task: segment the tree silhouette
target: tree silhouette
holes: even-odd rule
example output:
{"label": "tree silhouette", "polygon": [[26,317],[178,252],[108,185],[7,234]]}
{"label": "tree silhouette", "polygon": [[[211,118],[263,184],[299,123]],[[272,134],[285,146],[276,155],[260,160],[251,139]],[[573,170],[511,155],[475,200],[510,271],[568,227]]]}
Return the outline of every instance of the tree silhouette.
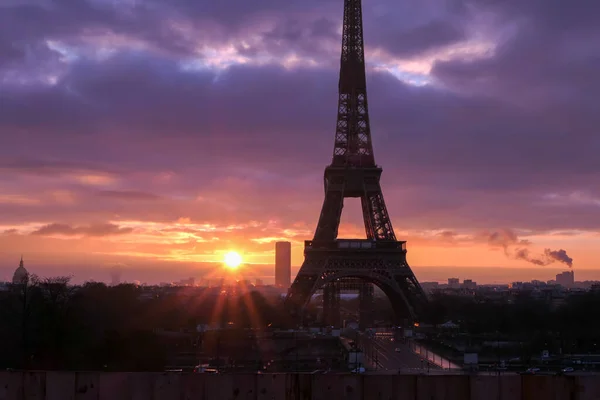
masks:
{"label": "tree silhouette", "polygon": [[[204,348],[215,357],[259,357],[262,352],[270,353],[272,349],[261,349],[255,332],[292,326],[296,323],[286,311],[280,296],[265,296],[249,288],[238,287],[225,293],[213,288],[147,288],[126,284],[109,287],[102,283],[90,282],[77,286],[71,285],[69,277],[40,278],[29,274],[23,281],[0,294],[0,368],[58,369],[71,370],[161,370],[168,364],[173,352],[183,347],[193,354],[194,349]],[[520,355],[526,359],[546,349],[553,352],[582,353],[593,352],[600,344],[600,321],[592,314],[600,305],[600,293],[568,296],[560,306],[545,299],[534,299],[527,295],[501,299],[491,299],[484,296],[433,295],[423,321],[436,325],[449,320],[459,324],[461,332],[476,340],[521,340],[523,345]],[[388,300],[375,298],[374,318],[384,320],[392,316],[392,308]],[[319,309],[316,301],[309,303],[304,324],[309,325],[316,321]],[[225,327],[221,332],[198,332],[196,327],[203,324]],[[345,310],[359,309],[355,300],[343,304]]]}

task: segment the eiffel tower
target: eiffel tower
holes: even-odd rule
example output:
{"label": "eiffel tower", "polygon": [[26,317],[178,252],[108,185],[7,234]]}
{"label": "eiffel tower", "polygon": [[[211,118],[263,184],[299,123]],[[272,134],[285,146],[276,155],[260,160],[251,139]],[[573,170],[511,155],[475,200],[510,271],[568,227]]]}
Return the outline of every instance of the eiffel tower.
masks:
{"label": "eiffel tower", "polygon": [[[361,281],[368,285],[376,285],[385,293],[391,303],[398,321],[417,319],[426,300],[425,295],[406,260],[406,242],[397,240],[386,208],[380,183],[382,168],[375,163],[370,129],[366,87],[361,0],[345,0],[339,84],[338,112],[332,163],[325,168],[324,177],[325,198],[313,240],[305,242],[305,260],[288,292],[285,303],[295,317],[300,318],[304,308],[317,290],[324,289],[324,323],[339,326],[339,292],[341,283]],[[367,239],[337,239],[344,198],[360,198]],[[361,290],[361,302],[363,295],[369,290]]]}

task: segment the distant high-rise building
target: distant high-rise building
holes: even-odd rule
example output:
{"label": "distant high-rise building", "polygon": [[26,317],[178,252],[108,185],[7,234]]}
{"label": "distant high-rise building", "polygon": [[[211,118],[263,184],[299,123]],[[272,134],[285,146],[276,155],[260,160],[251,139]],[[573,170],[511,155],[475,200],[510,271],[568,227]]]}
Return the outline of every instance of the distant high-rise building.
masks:
{"label": "distant high-rise building", "polygon": [[570,287],[574,285],[574,271],[570,270],[572,271],[566,271],[556,275],[556,283],[562,286],[566,287]]}
{"label": "distant high-rise building", "polygon": [[275,285],[279,287],[285,288],[289,288],[291,281],[291,242],[276,242],[275,247]]}
{"label": "distant high-rise building", "polygon": [[263,286],[263,280],[259,278],[256,278],[255,282],[255,286]]}
{"label": "distant high-rise building", "polygon": [[455,288],[459,287],[459,279],[457,278],[448,278],[448,286],[451,288]]}

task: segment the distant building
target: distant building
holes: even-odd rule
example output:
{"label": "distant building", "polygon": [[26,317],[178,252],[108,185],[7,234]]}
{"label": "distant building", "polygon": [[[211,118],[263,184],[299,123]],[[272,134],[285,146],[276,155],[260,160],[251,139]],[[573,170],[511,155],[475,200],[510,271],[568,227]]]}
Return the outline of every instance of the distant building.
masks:
{"label": "distant building", "polygon": [[458,288],[459,286],[459,279],[457,278],[448,278],[448,287],[453,288]]}
{"label": "distant building", "polygon": [[516,281],[518,282],[513,282],[509,284],[509,289],[518,290],[522,288],[524,284],[520,281]]}
{"label": "distant building", "polygon": [[202,278],[199,283],[199,286],[204,287],[210,287],[210,280],[205,278]]}
{"label": "distant building", "polygon": [[194,277],[190,277],[186,279],[182,279],[176,283],[176,286],[195,286],[195,279]]}
{"label": "distant building", "polygon": [[19,265],[19,266],[15,271],[13,275],[12,283],[15,284],[21,284],[26,283],[29,276],[28,272],[24,267],[23,257],[21,255],[21,259]]}
{"label": "distant building", "polygon": [[477,287],[477,283],[475,282],[470,279],[465,279],[463,282],[463,287],[467,289],[474,289]]}
{"label": "distant building", "polygon": [[430,291],[434,289],[438,289],[439,287],[439,283],[437,282],[421,282],[421,287],[422,287],[424,291]]}
{"label": "distant building", "polygon": [[255,286],[263,286],[264,284],[262,279],[258,278],[256,278],[255,282]]}
{"label": "distant building", "polygon": [[244,280],[240,280],[236,282],[236,285],[240,288],[248,288],[252,286],[251,282],[249,280],[245,279]]}
{"label": "distant building", "polygon": [[275,247],[275,285],[279,287],[288,289],[291,283],[291,242],[276,242]]}
{"label": "distant building", "polygon": [[570,270],[572,271],[566,271],[556,275],[556,283],[564,287],[572,287],[574,284],[574,271]]}

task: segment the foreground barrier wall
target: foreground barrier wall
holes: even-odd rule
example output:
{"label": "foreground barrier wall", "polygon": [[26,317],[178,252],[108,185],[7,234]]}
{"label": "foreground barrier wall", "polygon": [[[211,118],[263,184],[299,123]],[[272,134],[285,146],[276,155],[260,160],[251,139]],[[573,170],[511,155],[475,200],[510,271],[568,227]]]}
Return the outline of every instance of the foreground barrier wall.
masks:
{"label": "foreground barrier wall", "polygon": [[290,400],[294,399],[319,400],[357,399],[438,400],[587,400],[600,399],[600,378],[595,376],[511,376],[419,375],[360,375],[338,374],[315,375],[305,374],[223,374],[217,375],[153,373],[33,372],[0,372],[0,400],[208,400],[255,399]]}

